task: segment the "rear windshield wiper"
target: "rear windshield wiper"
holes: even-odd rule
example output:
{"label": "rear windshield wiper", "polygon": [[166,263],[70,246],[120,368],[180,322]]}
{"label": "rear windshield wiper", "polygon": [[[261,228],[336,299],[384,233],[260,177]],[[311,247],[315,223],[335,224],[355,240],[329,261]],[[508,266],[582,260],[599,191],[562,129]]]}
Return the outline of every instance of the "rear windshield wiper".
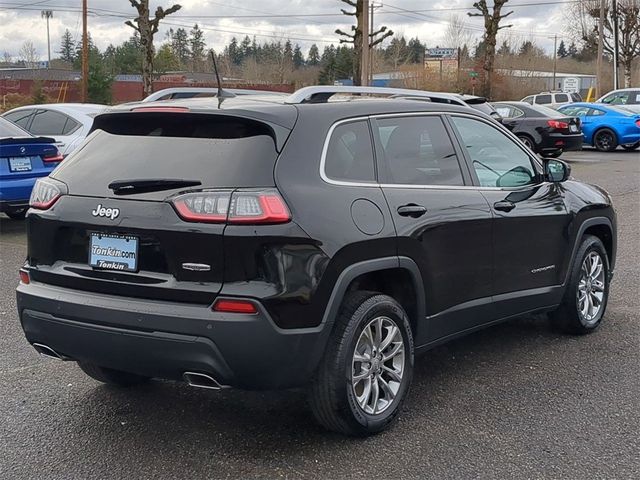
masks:
{"label": "rear windshield wiper", "polygon": [[197,186],[201,185],[201,182],[196,180],[174,179],[133,179],[131,180],[116,180],[111,182],[108,186],[115,194],[122,195],[167,190],[178,188]]}

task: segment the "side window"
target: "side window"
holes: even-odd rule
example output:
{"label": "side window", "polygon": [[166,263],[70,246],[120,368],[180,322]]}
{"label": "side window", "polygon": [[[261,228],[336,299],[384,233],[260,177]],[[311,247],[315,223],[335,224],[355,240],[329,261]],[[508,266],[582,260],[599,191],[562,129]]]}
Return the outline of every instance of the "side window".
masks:
{"label": "side window", "polygon": [[587,114],[589,116],[600,116],[605,115],[605,112],[595,109],[592,108],[591,110],[590,108]]}
{"label": "side window", "polygon": [[386,168],[386,176],[389,183],[409,185],[463,185],[464,182],[459,162],[452,143],[441,118],[432,116],[412,116],[406,117],[380,118],[376,123],[383,152],[384,164]]}
{"label": "side window", "polygon": [[38,135],[60,135],[63,133],[67,119],[66,115],[50,110],[37,110],[30,128],[31,133]]}
{"label": "side window", "polygon": [[632,91],[630,97],[629,103],[632,104],[640,104],[640,90],[636,90],[638,91]]}
{"label": "side window", "polygon": [[569,102],[569,98],[567,94],[556,94],[555,97],[555,103],[564,103]]}
{"label": "side window", "polygon": [[26,129],[31,116],[34,110],[30,109],[26,109],[28,110],[23,110],[15,112],[9,113],[3,117],[23,128]]}
{"label": "side window", "polygon": [[325,161],[325,174],[331,179],[335,180],[365,182],[375,182],[374,156],[370,133],[367,121],[355,121],[337,126],[333,131],[327,149]]}
{"label": "side window", "polygon": [[72,133],[78,128],[80,127],[80,124],[68,116],[62,133],[64,135],[68,135]]}
{"label": "side window", "polygon": [[496,110],[501,117],[506,118],[512,118],[513,114],[513,110],[511,107],[498,104],[495,105]]}
{"label": "side window", "polygon": [[527,96],[529,97],[525,97],[522,101],[530,104],[533,104],[533,96]]}
{"label": "side window", "polygon": [[524,111],[516,107],[511,107],[511,117],[514,118],[519,118],[524,116]]}
{"label": "side window", "polygon": [[452,120],[456,127],[463,143],[468,152],[481,186],[486,187],[518,187],[530,184],[536,183],[538,177],[529,155],[504,133],[496,128],[481,121],[465,117],[452,116]]}
{"label": "side window", "polygon": [[535,98],[535,103],[538,104],[548,104],[552,103],[551,96],[552,95],[537,95]]}

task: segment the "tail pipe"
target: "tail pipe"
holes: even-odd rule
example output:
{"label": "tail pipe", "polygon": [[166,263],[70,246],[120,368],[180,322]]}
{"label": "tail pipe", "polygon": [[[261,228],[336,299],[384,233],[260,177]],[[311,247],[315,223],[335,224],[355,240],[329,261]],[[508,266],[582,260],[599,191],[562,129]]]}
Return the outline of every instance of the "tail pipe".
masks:
{"label": "tail pipe", "polygon": [[62,361],[69,360],[65,356],[61,355],[52,348],[44,344],[38,343],[33,343],[32,345],[38,353],[46,357],[51,358]]}
{"label": "tail pipe", "polygon": [[183,378],[188,385],[193,387],[209,389],[216,390],[220,390],[227,387],[222,385],[215,379],[211,376],[206,374],[195,372],[183,372]]}

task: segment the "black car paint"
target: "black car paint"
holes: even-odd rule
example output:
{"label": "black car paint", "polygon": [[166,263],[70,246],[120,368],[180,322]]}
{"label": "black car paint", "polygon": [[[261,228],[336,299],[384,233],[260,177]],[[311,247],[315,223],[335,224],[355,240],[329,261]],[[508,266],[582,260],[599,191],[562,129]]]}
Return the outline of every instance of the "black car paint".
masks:
{"label": "black car paint", "polygon": [[[550,117],[544,116],[533,107],[525,102],[495,102],[493,107],[498,107],[502,105],[518,108],[525,114],[521,117],[511,118],[506,117],[502,119],[502,124],[518,136],[524,136],[531,140],[534,146],[534,151],[543,155],[550,155],[566,151],[570,151],[581,150],[583,141],[582,133],[579,127],[579,122],[576,118],[563,116],[559,111],[556,117]],[[574,124],[578,126],[578,131],[574,133],[567,131],[560,131],[549,126],[547,120],[554,120],[563,121],[569,124]],[[556,142],[562,142],[562,147],[559,148]]]}
{"label": "black car paint", "polygon": [[[146,375],[179,379],[180,370],[197,369],[223,379],[226,384],[246,388],[296,387],[308,381],[321,357],[342,299],[350,288],[387,288],[395,291],[410,317],[418,351],[489,324],[526,312],[553,309],[561,300],[573,252],[587,228],[605,238],[612,271],[615,264],[616,220],[609,196],[600,189],[572,180],[561,183],[546,182],[538,160],[539,178],[535,185],[514,189],[480,189],[464,152],[466,186],[458,188],[390,188],[381,182],[367,185],[327,183],[320,175],[320,155],[332,125],[347,118],[366,118],[372,115],[424,113],[471,115],[495,125],[488,117],[465,108],[413,102],[373,101],[289,106],[258,104],[253,112],[250,101],[226,101],[221,110],[201,107],[207,100],[190,102],[192,110],[205,114],[245,115],[291,128],[274,169],[274,182],[292,212],[292,220],[289,224],[256,226],[184,224],[166,202],[64,196],[48,211],[31,210],[28,215],[29,257],[26,267],[34,283],[18,286],[18,307],[28,341],[45,343],[74,359],[100,361],[105,365]],[[137,274],[94,271],[86,265],[86,238],[65,237],[73,227],[86,231],[136,233],[142,237],[156,231],[182,247],[180,257],[163,259],[174,263],[207,259],[214,267],[212,275],[203,280],[201,272],[184,272],[179,275],[143,270]],[[218,298],[252,298],[260,308],[257,316],[216,313],[208,307]],[[111,357],[103,346],[96,358],[83,341],[96,342],[101,328],[127,339]],[[115,225],[89,216],[97,201],[124,212]],[[358,218],[362,200],[377,206],[376,229],[367,228],[370,218]],[[397,207],[409,204],[424,205],[427,213],[417,219],[398,215]],[[190,342],[209,352],[195,358],[183,351],[183,342]],[[494,204],[504,200],[516,205],[510,212],[496,211]],[[159,335],[169,358],[158,359],[156,340]],[[64,259],[53,261],[55,254],[69,248]],[[151,362],[126,363],[140,355]],[[280,108],[286,110],[285,120],[276,118]],[[150,237],[146,243],[151,255],[154,239]],[[531,270],[554,265],[538,274]],[[180,348],[170,349],[172,338]]]}

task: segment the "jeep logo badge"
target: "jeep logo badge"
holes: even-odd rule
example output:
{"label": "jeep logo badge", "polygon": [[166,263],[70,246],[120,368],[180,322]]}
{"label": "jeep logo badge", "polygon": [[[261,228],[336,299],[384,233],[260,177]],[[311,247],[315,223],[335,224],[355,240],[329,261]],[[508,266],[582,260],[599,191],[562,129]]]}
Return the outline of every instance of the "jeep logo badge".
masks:
{"label": "jeep logo badge", "polygon": [[91,213],[95,217],[104,217],[109,218],[113,220],[119,216],[120,210],[117,208],[106,208],[99,204]]}

